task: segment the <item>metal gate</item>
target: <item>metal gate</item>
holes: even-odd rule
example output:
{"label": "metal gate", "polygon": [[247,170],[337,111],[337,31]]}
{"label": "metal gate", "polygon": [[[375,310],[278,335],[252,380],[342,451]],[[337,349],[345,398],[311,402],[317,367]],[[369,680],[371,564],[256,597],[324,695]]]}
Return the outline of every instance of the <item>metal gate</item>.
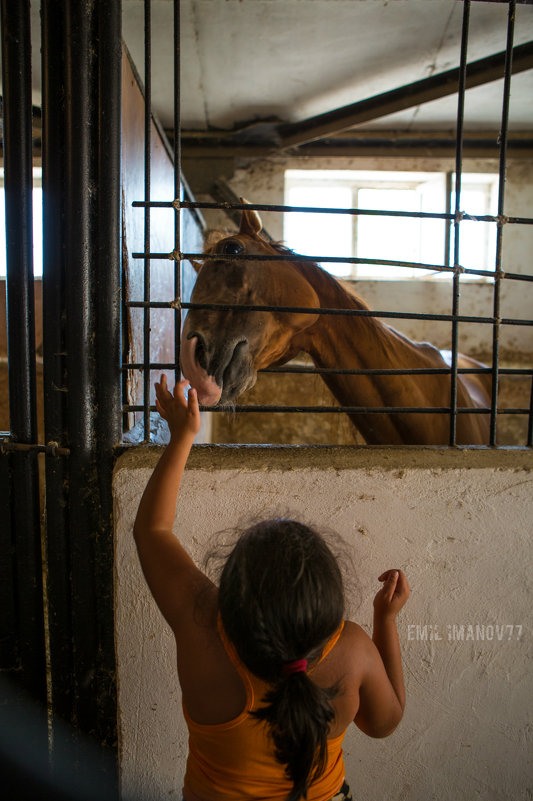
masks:
{"label": "metal gate", "polygon": [[[132,203],[145,211],[145,237],[144,250],[132,254],[134,258],[144,261],[145,295],[126,303],[128,309],[143,309],[145,334],[144,363],[124,364],[124,369],[142,372],[144,383],[144,403],[124,406],[127,412],[143,412],[145,441],[149,442],[150,387],[150,371],[176,368],[176,364],[160,364],[150,361],[149,332],[150,314],[155,315],[158,309],[176,309],[207,308],[179,297],[179,282],[176,283],[176,298],[167,302],[150,300],[150,275],[151,261],[170,258],[178,262],[197,259],[224,259],[225,256],[187,251],[180,239],[180,213],[192,209],[223,209],[233,218],[244,208],[283,213],[296,212],[437,218],[445,220],[453,257],[447,264],[433,265],[393,262],[398,265],[449,273],[452,277],[450,313],[441,314],[376,311],[356,311],[276,307],[276,311],[293,311],[310,314],[332,314],[445,321],[451,323],[451,368],[421,370],[369,369],[356,370],[301,368],[286,366],[268,370],[279,372],[322,372],[364,375],[440,373],[450,375],[451,390],[448,404],[444,408],[396,407],[358,407],[231,405],[231,412],[349,413],[353,415],[400,413],[450,414],[449,445],[456,445],[457,414],[473,410],[457,408],[458,375],[462,373],[488,373],[492,379],[491,407],[474,409],[476,413],[490,415],[490,446],[497,445],[497,419],[499,414],[513,414],[527,420],[527,432],[521,445],[533,446],[533,385],[529,405],[518,408],[498,408],[499,377],[511,375],[526,379],[533,378],[533,369],[502,366],[500,358],[500,336],[503,326],[533,326],[533,321],[501,316],[502,285],[506,282],[523,282],[527,288],[533,280],[533,275],[506,271],[502,262],[502,243],[505,228],[532,225],[532,217],[510,217],[505,214],[505,182],[508,143],[509,103],[512,72],[530,67],[531,44],[513,47],[516,0],[500,0],[508,6],[506,51],[468,64],[467,55],[471,1],[463,0],[463,17],[459,67],[387,94],[388,112],[414,103],[413,96],[423,102],[446,85],[447,93],[456,92],[458,100],[455,146],[455,207],[439,213],[386,211],[278,206],[253,203],[244,207],[236,198],[211,203],[182,199],[176,189],[174,199],[156,201],[150,198],[150,174],[148,164],[145,174],[145,197]],[[463,169],[464,107],[466,88],[496,77],[504,77],[504,83],[499,144],[499,185],[497,214],[472,217],[461,208],[461,180]],[[366,119],[373,100],[384,102],[383,96],[297,123],[278,126],[275,133],[281,148],[305,144],[334,127],[334,121],[340,117],[339,130]],[[496,255],[494,270],[464,268],[459,262],[459,244],[462,222],[474,219],[481,223],[490,222],[497,226]],[[492,329],[492,366],[483,368],[458,368],[458,332],[460,323],[489,324]],[[468,316],[459,312],[460,276],[468,274],[493,278],[492,316]],[[150,212],[158,208],[174,208],[176,223],[176,243],[173,253],[153,252],[150,247]],[[179,35],[179,2],[174,1],[175,33],[174,43],[175,65],[174,130],[175,176],[179,175],[182,148],[180,130]],[[151,22],[149,0],[145,0],[145,40],[146,120],[150,119]],[[365,259],[314,256],[304,258],[316,261],[358,262]],[[208,308],[233,311],[252,307],[212,305]],[[216,143],[229,145],[231,139],[221,134]],[[224,407],[208,407],[207,411],[224,412]],[[247,255],[240,257],[247,260],[266,258]],[[271,311],[266,307],[255,306],[254,311]],[[276,258],[287,261],[291,258],[284,255]],[[196,152],[201,158],[201,149],[198,145]],[[225,257],[236,261],[240,256]],[[309,147],[304,153],[313,155]]]}
{"label": "metal gate", "polygon": [[[116,709],[113,612],[113,544],[111,478],[115,447],[121,437],[120,346],[120,157],[121,3],[116,0],[96,0],[90,3],[43,1],[41,7],[43,246],[43,313],[44,445],[37,433],[32,243],[32,121],[41,116],[37,109],[32,116],[31,51],[31,9],[29,0],[2,0],[3,136],[6,205],[9,402],[9,430],[2,434],[0,458],[1,661],[3,692],[2,758],[14,780],[24,777],[27,792],[47,789],[49,753],[56,790],[83,786],[82,775],[90,779],[89,788],[103,799],[116,795]],[[85,735],[104,748],[94,751],[84,740]],[[39,481],[38,458],[44,459],[43,480]]]}

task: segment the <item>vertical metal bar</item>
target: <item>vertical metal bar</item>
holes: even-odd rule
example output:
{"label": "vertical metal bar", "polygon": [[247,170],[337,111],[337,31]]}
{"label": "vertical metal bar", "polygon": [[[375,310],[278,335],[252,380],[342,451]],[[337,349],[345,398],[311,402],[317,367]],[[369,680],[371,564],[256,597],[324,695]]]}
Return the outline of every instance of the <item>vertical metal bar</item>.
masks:
{"label": "vertical metal bar", "polygon": [[[456,141],[455,186],[454,254],[454,268],[452,292],[452,314],[455,318],[459,313],[460,279],[460,265],[459,261],[460,249],[460,217],[463,141],[464,109],[467,60],[467,53],[470,11],[470,0],[464,0],[459,77]],[[450,437],[449,442],[451,446],[456,444],[457,410],[457,372],[458,350],[458,320],[452,319],[452,349],[450,400]]]}
{"label": "vertical metal bar", "polygon": [[533,446],[533,376],[532,379],[531,388],[530,403],[530,409],[528,423],[527,440],[527,444],[528,448]]}
{"label": "vertical metal bar", "polygon": [[[68,443],[66,415],[67,406],[64,293],[65,289],[64,216],[64,184],[66,131],[63,57],[65,32],[64,9],[52,0],[43,0],[41,7],[42,41],[42,107],[43,265],[43,364],[45,439],[66,447]],[[47,455],[45,459],[46,489],[46,526],[49,627],[51,663],[52,705],[57,716],[65,720],[72,719],[73,695],[71,689],[72,663],[72,641],[70,591],[70,559],[67,528],[68,475],[66,461]]]}
{"label": "vertical metal bar", "polygon": [[[174,0],[174,144],[174,197],[181,200],[181,96],[180,49],[181,37],[180,14],[180,0]],[[182,212],[179,207],[174,214],[175,225],[174,234],[174,252],[180,256],[174,263],[174,297],[181,300],[181,216]],[[181,335],[181,310],[179,306],[175,309],[174,320],[174,346],[175,382],[179,381],[181,377],[180,363],[179,359]]]}
{"label": "vertical metal bar", "polygon": [[[98,164],[98,206],[96,212],[96,257],[93,276],[96,335],[96,370],[95,374],[97,411],[96,426],[96,492],[94,500],[97,504],[95,573],[97,618],[100,622],[98,694],[96,698],[99,740],[116,749],[116,683],[114,613],[114,546],[112,480],[114,461],[114,447],[120,443],[122,431],[121,334],[121,278],[122,272],[121,225],[122,14],[120,1],[99,0],[97,26],[98,58]],[[113,775],[111,785],[118,778]]]}
{"label": "vertical metal bar", "polygon": [[[1,0],[3,111],[3,135],[6,213],[8,358],[10,426],[12,437],[20,443],[37,442],[32,214],[32,118],[30,0]],[[28,452],[10,455],[11,498],[16,588],[18,683],[36,699],[46,702],[46,667],[45,656],[39,486],[36,453]]]}
{"label": "vertical metal bar", "polygon": [[[144,199],[149,203],[151,195],[151,0],[145,0],[144,7],[144,28],[145,46],[144,55],[145,113],[145,145],[144,168]],[[147,305],[144,310],[143,325],[143,355],[144,369],[143,374],[144,442],[150,442],[150,391],[151,387],[150,374],[150,309]],[[150,301],[150,208],[147,204],[144,214],[144,301]]]}
{"label": "vertical metal bar", "polygon": [[[71,452],[61,474],[46,466],[51,491],[47,495],[47,522],[52,690],[54,710],[74,726],[72,735],[89,734],[113,753],[116,746],[116,697],[114,681],[113,538],[111,482],[114,446],[120,439],[120,216],[121,0],[96,0],[91,4],[43,0],[43,95],[45,102],[43,163],[45,238],[45,320],[52,330],[45,330],[46,412],[48,431],[55,429]],[[89,769],[104,772],[116,789],[116,764],[102,755],[102,763]],[[86,771],[86,762],[78,753],[77,770]],[[59,533],[52,529],[52,521],[59,522]],[[58,316],[54,329],[52,312]]]}
{"label": "vertical metal bar", "polygon": [[502,251],[503,239],[505,183],[506,177],[506,162],[509,108],[515,14],[516,0],[510,0],[508,12],[507,41],[505,63],[503,97],[500,139],[498,206],[497,214],[499,219],[497,233],[493,302],[493,314],[495,321],[493,325],[491,413],[490,426],[490,445],[495,446],[497,437],[497,415],[499,379],[499,347],[500,325],[500,295],[502,275]]}
{"label": "vertical metal bar", "polygon": [[[444,219],[445,231],[444,256],[444,266],[449,267],[451,259],[451,231],[452,223],[451,219]],[[453,188],[453,173],[447,171],[445,179],[445,191],[446,195],[445,204],[445,214],[451,214],[451,199]]]}

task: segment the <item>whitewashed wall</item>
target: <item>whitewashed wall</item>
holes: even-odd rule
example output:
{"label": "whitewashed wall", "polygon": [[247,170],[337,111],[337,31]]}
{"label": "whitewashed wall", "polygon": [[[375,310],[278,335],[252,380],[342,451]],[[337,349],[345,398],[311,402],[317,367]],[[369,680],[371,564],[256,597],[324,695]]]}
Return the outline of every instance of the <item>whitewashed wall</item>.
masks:
{"label": "whitewashed wall", "polygon": [[[370,801],[488,800],[533,799],[533,726],[530,712],[533,695],[531,610],[533,603],[533,453],[524,451],[344,448],[257,448],[202,446],[195,448],[185,475],[175,524],[184,544],[200,561],[220,530],[259,515],[289,514],[340,532],[353,556],[356,586],[350,590],[351,616],[369,630],[378,574],[388,567],[404,568],[413,593],[398,622],[404,658],[407,704],[404,720],[388,740],[370,740],[353,726],[345,740],[347,776],[356,798]],[[175,673],[173,641],[144,584],[132,539],[132,526],[140,495],[161,451],[135,449],[119,458],[114,477],[116,524],[116,642],[118,666],[121,785],[123,797],[157,801],[180,797],[187,747],[187,738]]]}

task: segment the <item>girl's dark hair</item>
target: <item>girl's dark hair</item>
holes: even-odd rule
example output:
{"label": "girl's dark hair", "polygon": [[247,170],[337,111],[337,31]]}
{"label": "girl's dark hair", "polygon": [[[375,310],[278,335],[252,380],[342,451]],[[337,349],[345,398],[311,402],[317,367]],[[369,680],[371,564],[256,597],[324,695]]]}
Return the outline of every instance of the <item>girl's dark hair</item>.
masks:
{"label": "girl's dark hair", "polygon": [[337,561],[322,537],[306,525],[289,519],[272,519],[256,524],[244,532],[226,561],[220,578],[219,605],[223,625],[241,660],[252,673],[273,686],[263,698],[264,704],[252,714],[268,723],[274,744],[276,759],[285,766],[286,775],[294,784],[287,801],[305,798],[310,784],[324,769],[327,756],[327,737],[334,714],[330,701],[337,693],[337,687],[324,689],[317,686],[305,671],[284,675],[284,664],[305,658],[310,664],[321,655],[323,647],[339,627],[344,615],[344,594],[342,578]]}

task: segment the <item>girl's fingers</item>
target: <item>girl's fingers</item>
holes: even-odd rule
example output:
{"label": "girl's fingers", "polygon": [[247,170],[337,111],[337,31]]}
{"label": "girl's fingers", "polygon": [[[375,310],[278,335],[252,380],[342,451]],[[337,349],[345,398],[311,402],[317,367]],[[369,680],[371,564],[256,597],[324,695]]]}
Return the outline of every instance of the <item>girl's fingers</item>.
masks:
{"label": "girl's fingers", "polygon": [[199,413],[199,405],[197,393],[196,389],[190,387],[188,394],[188,407],[191,412],[195,414]]}
{"label": "girl's fingers", "polygon": [[159,400],[159,399],[156,398],[156,402],[155,404],[158,412],[165,420],[166,418],[166,413],[164,408],[161,404]]}
{"label": "girl's fingers", "polygon": [[189,385],[189,381],[185,379],[176,383],[175,387],[173,392],[174,398],[185,401],[185,390]]}
{"label": "girl's fingers", "polygon": [[391,601],[393,597],[397,587],[399,575],[398,571],[390,571],[386,581],[386,594],[389,601]]}

